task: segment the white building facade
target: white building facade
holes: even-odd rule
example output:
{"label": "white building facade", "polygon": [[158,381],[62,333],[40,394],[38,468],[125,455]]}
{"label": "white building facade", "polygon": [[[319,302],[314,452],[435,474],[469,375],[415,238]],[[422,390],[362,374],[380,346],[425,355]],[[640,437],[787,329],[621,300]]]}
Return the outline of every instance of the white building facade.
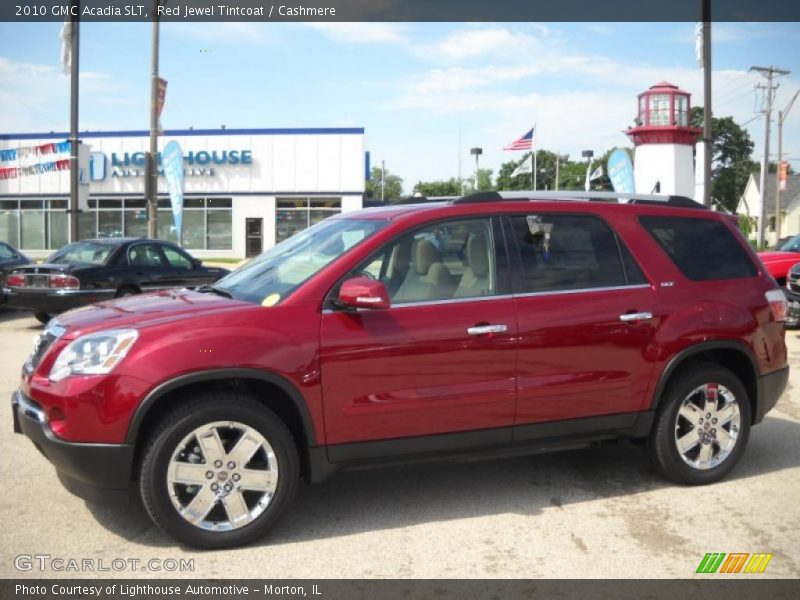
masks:
{"label": "white building facade", "polygon": [[[185,183],[182,245],[197,257],[241,258],[253,256],[330,215],[362,208],[368,166],[364,128],[301,129],[197,129],[165,131],[158,139],[159,151],[174,139],[183,150]],[[68,236],[69,169],[58,170],[70,156],[64,148],[67,133],[31,134],[0,134],[0,239],[34,256],[43,256],[67,243]],[[147,216],[144,192],[145,163],[149,140],[147,131],[81,132],[81,142],[90,147],[88,208],[79,215],[79,238],[147,236]],[[158,238],[178,241],[164,176],[159,176]]]}

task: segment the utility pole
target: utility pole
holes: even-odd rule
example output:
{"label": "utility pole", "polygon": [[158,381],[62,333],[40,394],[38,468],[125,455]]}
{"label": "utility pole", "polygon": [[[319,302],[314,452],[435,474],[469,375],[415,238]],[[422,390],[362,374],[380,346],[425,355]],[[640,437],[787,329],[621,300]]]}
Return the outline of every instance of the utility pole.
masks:
{"label": "utility pole", "polygon": [[159,25],[158,12],[159,0],[153,0],[152,15],[151,82],[150,115],[149,142],[149,151],[147,157],[145,179],[145,194],[147,198],[148,214],[148,237],[155,240],[157,236],[157,213],[158,209],[157,200],[158,175],[157,160],[158,115],[157,108],[158,101],[159,57]]}
{"label": "utility pole", "polygon": [[782,134],[783,124],[796,99],[800,93],[799,89],[793,96],[787,105],[783,110],[778,112],[778,117],[777,121],[778,131],[777,156],[776,183],[776,239],[780,239],[781,235],[781,221],[782,217],[781,210],[781,191],[780,182],[781,164],[783,159],[782,154]]}
{"label": "utility pole", "polygon": [[764,111],[765,115],[765,131],[764,152],[761,169],[760,178],[760,184],[761,208],[759,218],[758,243],[759,248],[763,248],[765,243],[766,222],[766,191],[765,187],[769,161],[769,149],[771,117],[774,91],[778,86],[773,84],[774,75],[788,75],[789,71],[777,68],[773,66],[767,67],[751,66],[750,71],[758,72],[766,78],[768,84],[756,86],[760,89],[765,89],[766,107]]}
{"label": "utility pole", "polygon": [[704,165],[703,204],[707,207],[711,208],[711,174],[713,147],[712,118],[712,90],[711,37],[711,0],[702,0],[702,29],[704,84],[704,108],[703,131],[704,153],[703,159]]}
{"label": "utility pole", "polygon": [[[71,19],[70,40],[70,86],[71,90],[70,103],[70,184],[69,215],[70,231],[69,242],[75,242],[79,240],[79,207],[78,203],[79,189],[79,141],[78,136],[79,118],[79,18],[75,15]],[[78,14],[78,0],[71,0],[72,14]]]}

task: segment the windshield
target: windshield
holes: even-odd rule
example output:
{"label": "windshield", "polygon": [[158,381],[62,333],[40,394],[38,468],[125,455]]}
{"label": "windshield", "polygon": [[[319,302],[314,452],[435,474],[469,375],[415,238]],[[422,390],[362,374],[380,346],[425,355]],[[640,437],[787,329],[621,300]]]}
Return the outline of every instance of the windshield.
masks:
{"label": "windshield", "polygon": [[67,245],[49,257],[46,262],[58,264],[80,264],[103,265],[106,261],[109,255],[116,247],[111,244],[92,242],[79,242]]}
{"label": "windshield", "polygon": [[228,293],[235,299],[271,306],[276,305],[311,277],[345,252],[372,235],[387,224],[383,221],[336,218],[325,220],[277,245],[219,281],[213,287]]}
{"label": "windshield", "polygon": [[796,235],[785,242],[777,248],[777,250],[784,251],[796,252],[800,252],[800,235]]}

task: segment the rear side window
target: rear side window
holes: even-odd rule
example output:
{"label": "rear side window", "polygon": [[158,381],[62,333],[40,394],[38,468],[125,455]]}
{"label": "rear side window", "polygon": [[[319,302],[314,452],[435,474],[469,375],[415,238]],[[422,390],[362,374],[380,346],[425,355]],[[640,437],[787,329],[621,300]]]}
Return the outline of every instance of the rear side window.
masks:
{"label": "rear side window", "polygon": [[753,277],[758,273],[752,260],[729,229],[722,223],[711,219],[678,217],[644,216],[639,218],[640,222],[667,254],[688,280],[705,281]]}
{"label": "rear side window", "polygon": [[[624,286],[629,284],[615,233],[604,223],[595,217],[579,215],[532,214],[509,217],[512,223],[512,234],[518,245],[523,269],[523,280],[520,284],[520,292],[533,293]],[[645,281],[634,261],[630,265],[631,275],[636,282]]]}

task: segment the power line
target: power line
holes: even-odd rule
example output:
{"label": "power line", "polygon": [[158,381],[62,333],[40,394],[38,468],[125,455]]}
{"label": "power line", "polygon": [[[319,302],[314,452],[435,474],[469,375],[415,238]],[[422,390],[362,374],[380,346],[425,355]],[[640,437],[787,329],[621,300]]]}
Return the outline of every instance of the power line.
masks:
{"label": "power line", "polygon": [[753,82],[749,80],[737,85],[729,88],[723,91],[718,91],[715,95],[715,99],[720,99],[730,95],[735,94],[744,89],[753,87]]}
{"label": "power line", "polygon": [[740,125],[740,127],[743,127],[747,125],[760,118],[763,115],[759,114],[757,115],[745,122]]}
{"label": "power line", "polygon": [[739,100],[748,96],[752,93],[752,90],[748,90],[748,91],[738,96],[731,98],[724,102],[716,104],[716,108],[718,109],[724,106],[729,105]]}

